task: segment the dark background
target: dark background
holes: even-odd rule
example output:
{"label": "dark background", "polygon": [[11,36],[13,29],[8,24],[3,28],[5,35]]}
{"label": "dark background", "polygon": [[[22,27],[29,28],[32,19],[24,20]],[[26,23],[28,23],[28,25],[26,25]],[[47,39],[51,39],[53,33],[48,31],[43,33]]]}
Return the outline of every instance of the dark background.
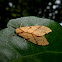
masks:
{"label": "dark background", "polygon": [[26,16],[35,16],[39,17],[46,18],[54,20],[59,23],[61,23],[62,19],[62,0],[0,0],[0,29],[2,29],[6,27],[6,25],[10,19],[12,19]]}

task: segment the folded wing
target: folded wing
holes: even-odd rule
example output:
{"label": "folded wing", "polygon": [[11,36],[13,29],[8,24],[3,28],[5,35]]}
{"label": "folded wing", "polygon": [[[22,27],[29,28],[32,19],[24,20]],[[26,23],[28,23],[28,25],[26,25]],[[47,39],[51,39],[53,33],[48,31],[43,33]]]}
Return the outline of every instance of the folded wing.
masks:
{"label": "folded wing", "polygon": [[35,44],[44,46],[49,44],[49,43],[45,37],[43,36],[38,36],[24,32],[22,33],[17,34],[20,36],[21,36],[31,42]]}

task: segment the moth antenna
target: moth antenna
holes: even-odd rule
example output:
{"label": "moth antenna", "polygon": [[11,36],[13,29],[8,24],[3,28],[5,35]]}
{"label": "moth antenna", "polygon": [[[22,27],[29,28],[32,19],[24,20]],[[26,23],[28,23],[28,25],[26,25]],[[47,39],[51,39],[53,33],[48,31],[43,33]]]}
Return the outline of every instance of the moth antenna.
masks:
{"label": "moth antenna", "polygon": [[16,29],[17,29],[17,27],[10,25],[8,26],[10,26]]}
{"label": "moth antenna", "polygon": [[22,16],[21,19],[21,23],[20,28],[22,25]]}
{"label": "moth antenna", "polygon": [[14,35],[7,37],[9,38],[18,34],[14,34]]}

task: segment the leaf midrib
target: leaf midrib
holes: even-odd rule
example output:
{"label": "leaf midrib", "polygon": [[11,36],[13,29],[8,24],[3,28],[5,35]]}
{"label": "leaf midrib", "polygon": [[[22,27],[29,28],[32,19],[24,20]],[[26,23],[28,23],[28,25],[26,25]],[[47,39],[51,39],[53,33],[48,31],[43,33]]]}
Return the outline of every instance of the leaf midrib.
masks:
{"label": "leaf midrib", "polygon": [[23,56],[21,57],[26,57],[38,55],[44,53],[52,53],[61,54],[62,52],[52,51],[46,51],[42,52],[34,54]]}

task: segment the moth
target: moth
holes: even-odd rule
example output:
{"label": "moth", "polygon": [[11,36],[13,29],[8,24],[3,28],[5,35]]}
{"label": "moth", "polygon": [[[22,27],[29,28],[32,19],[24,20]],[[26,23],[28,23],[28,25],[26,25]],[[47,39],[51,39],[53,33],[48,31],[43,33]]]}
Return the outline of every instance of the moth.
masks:
{"label": "moth", "polygon": [[[26,39],[31,42],[35,44],[45,46],[49,44],[49,43],[45,37],[44,35],[50,33],[48,32],[52,32],[53,31],[49,28],[45,26],[31,26],[21,27],[22,23],[22,20],[21,23],[20,28],[16,28],[16,31],[15,29],[16,34],[24,38],[25,39]],[[12,25],[12,27],[13,27],[13,26]]]}

